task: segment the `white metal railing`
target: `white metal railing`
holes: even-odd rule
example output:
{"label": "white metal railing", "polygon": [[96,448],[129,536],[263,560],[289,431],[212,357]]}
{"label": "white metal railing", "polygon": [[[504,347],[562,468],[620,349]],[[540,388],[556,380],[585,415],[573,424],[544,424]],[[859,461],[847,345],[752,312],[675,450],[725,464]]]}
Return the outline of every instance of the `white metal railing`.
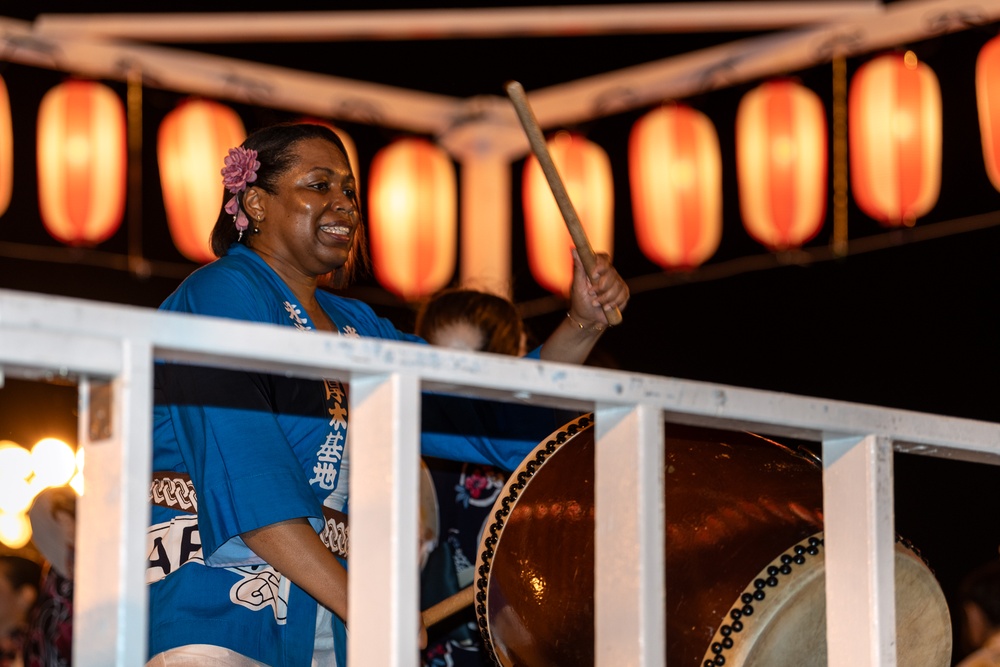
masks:
{"label": "white metal railing", "polygon": [[87,491],[79,500],[74,625],[76,667],[138,666],[144,663],[147,623],[144,551],[151,452],[152,366],[154,359],[183,360],[224,367],[252,368],[312,378],[338,378],[351,382],[351,437],[368,445],[352,449],[352,483],[351,641],[349,659],[353,665],[413,665],[416,659],[417,561],[417,509],[420,391],[433,390],[596,412],[596,653],[598,665],[664,665],[662,456],[664,421],[753,430],[765,434],[823,442],[828,654],[831,667],[887,667],[895,664],[892,480],[892,450],[992,463],[1000,462],[1000,428],[998,424],[648,375],[316,333],[308,335],[293,329],[19,292],[0,290],[0,370],[11,376],[59,375],[77,379],[80,386],[80,443],[86,450]]}

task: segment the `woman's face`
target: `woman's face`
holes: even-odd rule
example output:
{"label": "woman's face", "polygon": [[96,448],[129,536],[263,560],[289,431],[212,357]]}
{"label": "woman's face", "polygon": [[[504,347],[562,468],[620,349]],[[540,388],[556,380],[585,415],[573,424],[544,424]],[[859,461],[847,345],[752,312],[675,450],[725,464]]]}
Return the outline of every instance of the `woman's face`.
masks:
{"label": "woman's face", "polygon": [[302,139],[292,147],[298,158],[291,168],[277,180],[275,194],[259,191],[263,216],[252,247],[263,256],[278,263],[283,271],[291,271],[313,278],[341,268],[349,257],[360,222],[354,177],[347,159],[335,145],[321,138]]}

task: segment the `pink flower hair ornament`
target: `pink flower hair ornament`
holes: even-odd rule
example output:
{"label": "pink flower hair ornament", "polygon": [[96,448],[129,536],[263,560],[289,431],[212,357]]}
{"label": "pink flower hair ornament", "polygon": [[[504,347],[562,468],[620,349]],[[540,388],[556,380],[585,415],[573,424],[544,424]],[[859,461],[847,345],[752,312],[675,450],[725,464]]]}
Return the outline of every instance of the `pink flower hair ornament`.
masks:
{"label": "pink flower hair ornament", "polygon": [[240,232],[238,240],[242,238],[243,231],[247,229],[249,222],[239,202],[238,196],[241,192],[245,191],[248,185],[257,179],[257,171],[261,165],[257,159],[257,151],[240,147],[235,147],[230,149],[224,160],[225,165],[221,172],[225,188],[234,195],[226,203],[224,209],[227,213],[234,216],[235,227]]}

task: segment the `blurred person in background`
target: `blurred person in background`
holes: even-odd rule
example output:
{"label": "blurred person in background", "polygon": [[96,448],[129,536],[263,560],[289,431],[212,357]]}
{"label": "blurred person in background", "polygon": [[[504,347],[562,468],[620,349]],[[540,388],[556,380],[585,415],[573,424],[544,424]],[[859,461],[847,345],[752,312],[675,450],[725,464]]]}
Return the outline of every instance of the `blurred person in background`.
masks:
{"label": "blurred person in background", "polygon": [[76,492],[68,486],[46,488],[36,497],[29,512],[33,535],[32,540],[44,559],[39,597],[31,616],[24,646],[25,667],[70,667],[72,660],[73,577],[74,572]]}
{"label": "blurred person in background", "polygon": [[956,667],[985,667],[1000,666],[1000,560],[994,560],[981,565],[966,575],[959,588],[961,634],[959,647],[967,654]]}
{"label": "blurred person in background", "polygon": [[25,666],[23,647],[28,628],[28,622],[39,596],[42,567],[38,562],[19,556],[5,555],[0,557],[0,667],[21,667]]}

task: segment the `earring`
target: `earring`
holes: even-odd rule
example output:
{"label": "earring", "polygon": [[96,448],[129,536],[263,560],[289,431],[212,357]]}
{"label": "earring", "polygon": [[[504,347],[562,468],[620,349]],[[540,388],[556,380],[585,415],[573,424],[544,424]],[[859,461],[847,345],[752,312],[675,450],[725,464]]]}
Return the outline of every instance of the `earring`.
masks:
{"label": "earring", "polygon": [[259,224],[263,219],[263,215],[258,215],[256,219],[257,224],[255,224],[253,231],[254,234],[258,234],[260,233]]}

